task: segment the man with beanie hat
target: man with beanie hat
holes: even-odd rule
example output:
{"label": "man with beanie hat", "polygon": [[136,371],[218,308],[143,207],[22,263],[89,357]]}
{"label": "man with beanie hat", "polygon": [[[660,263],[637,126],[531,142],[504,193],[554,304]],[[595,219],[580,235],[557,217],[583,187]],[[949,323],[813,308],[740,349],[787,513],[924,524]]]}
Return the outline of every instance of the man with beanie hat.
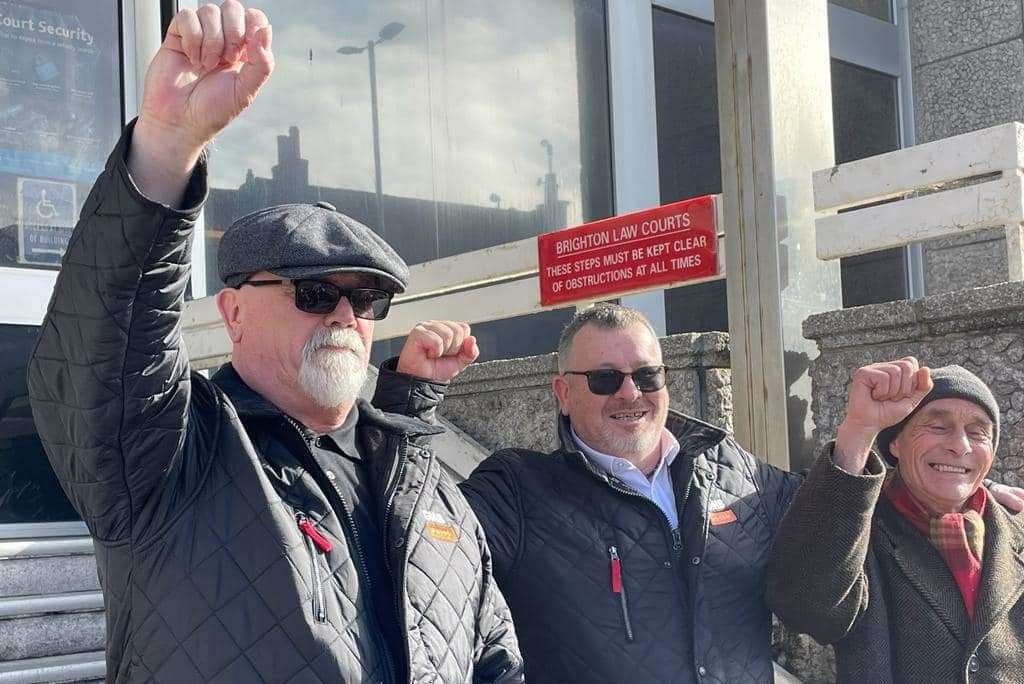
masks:
{"label": "man with beanie hat", "polygon": [[984,484],[999,444],[1000,410],[990,388],[972,372],[955,365],[929,369],[910,357],[866,366],[853,373],[844,421],[798,491],[777,533],[768,566],[768,603],[786,626],[835,647],[839,682],[1024,682],[1024,521],[997,505]]}
{"label": "man with beanie hat", "polygon": [[373,406],[357,398],[367,372],[374,322],[387,316],[392,296],[405,290],[410,273],[400,256],[371,230],[324,203],[279,205],[242,217],[226,231],[219,250],[220,277],[228,285],[215,298],[232,346],[232,360],[210,379],[191,372],[180,329],[192,231],[208,190],[204,146],[251,102],[273,67],[270,26],[262,12],[227,1],[179,11],[148,71],[139,118],[128,127],[93,189],[70,243],[29,369],[29,389],[36,425],[55,472],[94,538],[107,618],[107,680],[113,682],[361,683],[444,682],[522,682],[522,664],[507,607],[492,578],[490,556],[480,524],[427,441],[441,430],[430,420],[444,382],[477,357],[476,343],[465,323],[427,322],[414,328],[398,360],[382,369]]}

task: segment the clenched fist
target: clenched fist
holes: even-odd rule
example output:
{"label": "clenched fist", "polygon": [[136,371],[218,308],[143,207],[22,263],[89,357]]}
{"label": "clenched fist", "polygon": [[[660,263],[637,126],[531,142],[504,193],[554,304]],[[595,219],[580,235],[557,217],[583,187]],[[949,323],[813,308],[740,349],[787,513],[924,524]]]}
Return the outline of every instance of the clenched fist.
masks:
{"label": "clenched fist", "polygon": [[252,102],[274,69],[271,27],[265,14],[259,9],[243,7],[239,0],[225,0],[221,5],[205,4],[196,9],[182,9],[172,20],[164,41],[147,70],[143,97],[132,143],[129,165],[133,178],[146,195],[168,204],[175,204],[204,146]]}
{"label": "clenched fist", "polygon": [[907,418],[931,390],[933,385],[928,368],[920,366],[916,358],[906,357],[898,360],[868,365],[855,370],[849,387],[845,418],[837,430],[837,437],[833,460],[838,466],[851,473],[861,473],[866,463],[871,445],[880,431]]}
{"label": "clenched fist", "polygon": [[450,321],[425,321],[416,325],[409,334],[400,354],[396,371],[436,381],[449,381],[475,360],[479,354],[476,340],[471,334],[470,326],[466,323]]}

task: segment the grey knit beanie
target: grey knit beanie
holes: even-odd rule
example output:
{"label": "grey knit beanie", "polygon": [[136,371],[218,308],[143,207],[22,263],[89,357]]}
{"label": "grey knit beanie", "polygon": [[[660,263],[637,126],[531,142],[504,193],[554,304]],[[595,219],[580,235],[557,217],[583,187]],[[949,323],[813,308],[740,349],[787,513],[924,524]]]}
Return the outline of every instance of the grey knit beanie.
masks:
{"label": "grey knit beanie", "polygon": [[983,381],[970,371],[958,365],[950,365],[942,367],[929,369],[934,386],[917,407],[902,421],[881,431],[876,438],[876,445],[879,453],[889,464],[895,464],[897,459],[891,454],[889,447],[891,443],[914,415],[927,404],[938,399],[953,398],[963,399],[974,403],[983,408],[993,422],[993,453],[997,451],[1000,422],[1000,411],[996,400],[990,389]]}

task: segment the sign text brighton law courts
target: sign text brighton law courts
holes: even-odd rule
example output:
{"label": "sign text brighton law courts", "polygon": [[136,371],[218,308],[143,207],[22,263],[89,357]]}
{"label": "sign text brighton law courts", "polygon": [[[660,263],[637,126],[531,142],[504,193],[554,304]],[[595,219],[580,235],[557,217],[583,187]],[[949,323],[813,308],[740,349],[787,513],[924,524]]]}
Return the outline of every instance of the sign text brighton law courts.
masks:
{"label": "sign text brighton law courts", "polygon": [[657,285],[666,285],[716,275],[718,264],[715,196],[707,195],[650,209],[613,217],[571,228],[538,235],[538,256],[541,304],[545,306],[626,292]]}

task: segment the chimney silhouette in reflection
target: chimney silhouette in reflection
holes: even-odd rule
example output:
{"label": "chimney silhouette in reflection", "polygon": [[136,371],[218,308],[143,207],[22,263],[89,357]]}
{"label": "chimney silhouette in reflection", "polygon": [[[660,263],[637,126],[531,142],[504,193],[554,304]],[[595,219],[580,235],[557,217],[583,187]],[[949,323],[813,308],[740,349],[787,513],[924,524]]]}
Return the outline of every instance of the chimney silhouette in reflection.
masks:
{"label": "chimney silhouette in reflection", "polygon": [[[486,206],[383,194],[384,211],[388,217],[388,240],[411,265],[521,239],[566,226],[569,202],[558,197],[558,181],[553,168],[553,147],[545,139],[542,143],[547,152],[547,174],[537,182],[543,189],[542,202],[529,211],[493,205],[495,193],[482,200]],[[267,206],[284,203],[325,201],[337,206],[338,210],[373,228],[379,225],[375,192],[313,185],[309,181],[309,161],[301,156],[300,129],[291,125],[287,135],[277,135],[277,163],[272,167],[270,179],[256,176],[252,169],[247,169],[244,182],[236,189],[211,188],[205,212],[209,292],[214,292],[222,286],[216,275],[216,250],[223,231],[236,218]],[[216,165],[216,150],[212,162]],[[372,177],[366,183],[372,187]]]}

